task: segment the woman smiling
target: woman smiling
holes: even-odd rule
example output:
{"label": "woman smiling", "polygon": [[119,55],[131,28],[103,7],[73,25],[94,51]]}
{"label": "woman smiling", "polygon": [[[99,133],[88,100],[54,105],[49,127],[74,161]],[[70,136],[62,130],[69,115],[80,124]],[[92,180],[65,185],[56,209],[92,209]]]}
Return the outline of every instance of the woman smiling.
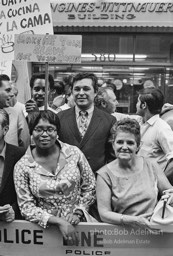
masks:
{"label": "woman smiling", "polygon": [[29,120],[29,126],[34,144],[29,147],[24,157],[16,164],[14,177],[19,206],[22,214],[26,220],[37,223],[41,226],[45,228],[50,224],[59,227],[60,230],[65,239],[71,240],[75,243],[77,240],[77,234],[74,227],[80,222],[83,214],[83,210],[88,210],[89,206],[95,201],[95,179],[91,169],[83,153],[76,147],[61,142],[56,139],[59,132],[60,126],[59,120],[56,114],[49,110],[32,113],[32,114]]}
{"label": "woman smiling", "polygon": [[[102,221],[113,224],[125,224],[134,226],[138,226],[146,228],[152,228],[149,221],[157,202],[158,192],[162,193],[164,190],[172,188],[172,187],[164,174],[156,163],[148,159],[144,159],[143,157],[137,156],[140,144],[140,127],[137,121],[132,119],[124,119],[118,123],[112,130],[113,146],[117,159],[106,165],[98,171],[97,184],[97,197],[99,213]],[[171,203],[173,200],[171,197]]]}

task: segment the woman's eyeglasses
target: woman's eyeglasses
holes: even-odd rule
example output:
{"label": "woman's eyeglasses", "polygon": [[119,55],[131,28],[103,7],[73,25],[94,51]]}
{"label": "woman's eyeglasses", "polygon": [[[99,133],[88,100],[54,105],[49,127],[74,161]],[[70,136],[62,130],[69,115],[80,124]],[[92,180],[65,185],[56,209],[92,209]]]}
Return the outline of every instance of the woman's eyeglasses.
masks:
{"label": "woman's eyeglasses", "polygon": [[57,132],[57,129],[52,127],[48,127],[47,129],[43,129],[42,127],[37,127],[33,130],[39,135],[42,135],[45,131],[48,135],[52,135],[56,130]]}

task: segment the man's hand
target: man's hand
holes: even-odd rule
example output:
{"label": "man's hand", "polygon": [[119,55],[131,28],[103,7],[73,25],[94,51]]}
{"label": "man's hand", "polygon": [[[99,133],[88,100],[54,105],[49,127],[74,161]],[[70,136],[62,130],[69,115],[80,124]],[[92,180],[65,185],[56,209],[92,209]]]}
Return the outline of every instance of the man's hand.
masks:
{"label": "man's hand", "polygon": [[28,100],[25,104],[25,108],[27,113],[31,112],[32,111],[38,111],[39,110],[36,103],[33,99]]}
{"label": "man's hand", "polygon": [[8,204],[9,205],[0,206],[0,219],[1,221],[12,222],[15,218],[15,214],[13,208]]}
{"label": "man's hand", "polygon": [[11,207],[10,204],[7,204],[3,206],[0,206],[0,214],[3,213],[4,213],[10,210]]}

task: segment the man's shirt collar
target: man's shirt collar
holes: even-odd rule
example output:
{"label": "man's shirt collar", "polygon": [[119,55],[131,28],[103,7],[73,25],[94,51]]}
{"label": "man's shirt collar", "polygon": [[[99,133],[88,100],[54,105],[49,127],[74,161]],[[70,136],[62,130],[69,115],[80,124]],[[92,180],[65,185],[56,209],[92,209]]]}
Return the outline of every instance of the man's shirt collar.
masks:
{"label": "man's shirt collar", "polygon": [[[79,116],[79,112],[82,111],[76,104],[75,109],[76,116],[78,119]],[[89,109],[85,110],[88,112],[88,116],[92,114],[94,110],[94,105],[92,105]]]}
{"label": "man's shirt collar", "polygon": [[146,121],[146,123],[147,123],[152,126],[160,117],[159,118],[159,114],[157,114],[153,116]]}

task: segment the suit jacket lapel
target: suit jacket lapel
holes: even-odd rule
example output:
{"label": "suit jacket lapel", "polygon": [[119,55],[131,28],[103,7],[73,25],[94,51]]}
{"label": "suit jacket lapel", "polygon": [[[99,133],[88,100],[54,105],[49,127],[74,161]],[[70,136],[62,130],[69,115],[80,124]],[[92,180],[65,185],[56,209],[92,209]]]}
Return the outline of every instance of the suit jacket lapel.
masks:
{"label": "suit jacket lapel", "polygon": [[6,150],[5,155],[4,168],[3,173],[2,180],[0,188],[0,193],[1,193],[4,187],[5,186],[9,175],[12,170],[13,162],[13,152],[14,151],[10,150],[10,147],[7,143],[6,146]]}
{"label": "suit jacket lapel", "polygon": [[70,115],[68,119],[69,123],[68,121],[68,125],[71,131],[78,142],[79,144],[81,140],[80,132],[79,132],[76,120],[75,109],[75,108],[74,106],[71,110],[70,114],[69,112]]}
{"label": "suit jacket lapel", "polygon": [[93,115],[91,119],[90,123],[86,132],[80,144],[80,148],[82,148],[91,137],[92,135],[98,127],[100,123],[100,119],[101,119],[96,108],[94,108]]}

